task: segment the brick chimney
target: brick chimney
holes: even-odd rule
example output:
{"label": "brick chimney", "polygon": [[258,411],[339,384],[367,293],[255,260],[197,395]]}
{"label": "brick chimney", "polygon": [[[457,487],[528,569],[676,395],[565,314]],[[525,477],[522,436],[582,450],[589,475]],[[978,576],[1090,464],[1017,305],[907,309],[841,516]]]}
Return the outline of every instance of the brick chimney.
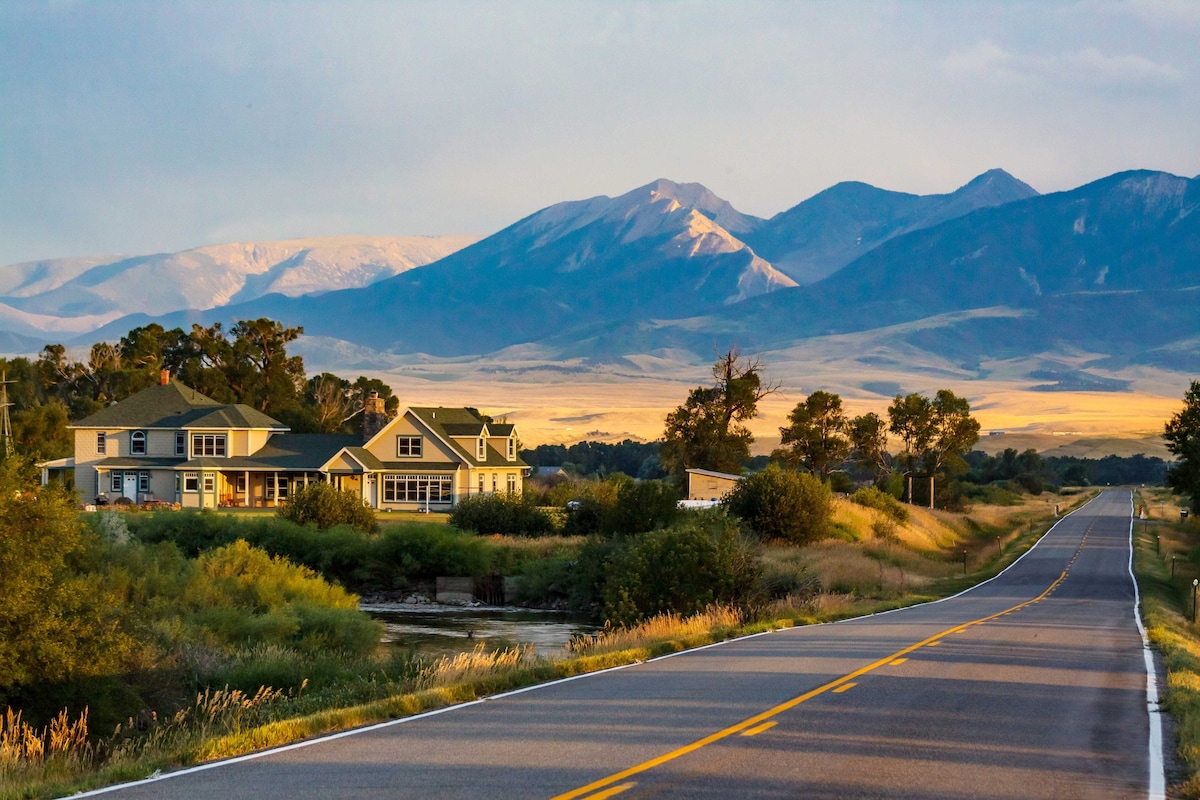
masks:
{"label": "brick chimney", "polygon": [[160,385],[165,386],[169,384],[171,375],[170,370],[166,369],[162,369],[160,372]]}
{"label": "brick chimney", "polygon": [[377,391],[371,391],[364,402],[363,435],[364,444],[381,431],[388,421],[385,409],[385,401],[379,396]]}

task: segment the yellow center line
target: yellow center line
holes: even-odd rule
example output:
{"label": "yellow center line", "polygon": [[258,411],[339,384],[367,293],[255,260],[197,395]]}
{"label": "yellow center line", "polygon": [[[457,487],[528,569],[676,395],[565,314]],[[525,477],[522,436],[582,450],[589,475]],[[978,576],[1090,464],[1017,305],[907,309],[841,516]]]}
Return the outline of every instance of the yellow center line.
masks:
{"label": "yellow center line", "polygon": [[[671,751],[573,790],[555,796],[551,800],[573,800],[590,794],[589,799],[612,796],[608,794],[591,794],[631,777],[642,773],[768,721],[777,716],[815,697],[838,688],[882,667],[923,647],[936,645],[939,639],[949,634],[955,633],[976,624],[981,624],[998,618],[1006,612],[1002,611],[976,620],[958,625],[902,649],[884,658],[874,662],[735,724]],[[1068,571],[1064,570],[1058,578],[1036,598],[1025,601],[1005,611],[1015,611],[1043,599],[1067,577]]]}
{"label": "yellow center line", "polygon": [[835,689],[833,689],[833,693],[842,693],[848,691],[858,684],[851,682],[843,684]]}
{"label": "yellow center line", "polygon": [[770,721],[749,729],[742,731],[740,735],[746,737],[757,735],[775,726],[778,723],[774,721]]}
{"label": "yellow center line", "polygon": [[627,782],[596,793],[588,797],[587,800],[603,800],[614,796],[636,786],[636,782]]}
{"label": "yellow center line", "polygon": [[897,658],[890,662],[890,665],[897,666],[907,662],[908,658]]}

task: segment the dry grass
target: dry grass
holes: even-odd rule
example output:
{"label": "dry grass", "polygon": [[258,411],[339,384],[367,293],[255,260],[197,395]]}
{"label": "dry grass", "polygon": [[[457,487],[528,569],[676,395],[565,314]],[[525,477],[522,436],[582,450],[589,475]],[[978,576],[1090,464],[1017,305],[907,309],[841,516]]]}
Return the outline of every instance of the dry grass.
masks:
{"label": "dry grass", "polygon": [[648,647],[666,641],[692,638],[698,636],[711,636],[716,632],[737,630],[745,621],[742,611],[724,606],[714,606],[689,617],[684,617],[671,613],[659,615],[629,628],[607,626],[597,633],[574,638],[565,649],[572,656],[594,655]]}

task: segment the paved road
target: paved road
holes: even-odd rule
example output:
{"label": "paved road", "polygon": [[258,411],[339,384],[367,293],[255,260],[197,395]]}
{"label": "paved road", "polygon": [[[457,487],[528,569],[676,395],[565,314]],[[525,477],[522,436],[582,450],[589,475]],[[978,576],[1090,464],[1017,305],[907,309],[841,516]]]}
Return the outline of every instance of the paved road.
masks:
{"label": "paved road", "polygon": [[1148,713],[1146,661],[1134,613],[1134,588],[1129,572],[1130,496],[1125,492],[1108,492],[1059,523],[1033,550],[999,578],[947,601],[854,621],[775,632],[605,673],[516,693],[440,713],[121,788],[110,797],[403,798],[649,798],[1125,798],[1153,796],[1162,778],[1148,738],[1158,715]]}

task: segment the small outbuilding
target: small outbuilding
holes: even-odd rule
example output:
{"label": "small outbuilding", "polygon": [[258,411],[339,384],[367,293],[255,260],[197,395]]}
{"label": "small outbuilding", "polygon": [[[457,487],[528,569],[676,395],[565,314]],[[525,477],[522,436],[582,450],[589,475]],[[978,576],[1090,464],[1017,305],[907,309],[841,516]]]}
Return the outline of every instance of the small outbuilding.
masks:
{"label": "small outbuilding", "polygon": [[687,469],[688,479],[688,500],[707,500],[714,501],[724,498],[742,478],[742,476],[702,469]]}

